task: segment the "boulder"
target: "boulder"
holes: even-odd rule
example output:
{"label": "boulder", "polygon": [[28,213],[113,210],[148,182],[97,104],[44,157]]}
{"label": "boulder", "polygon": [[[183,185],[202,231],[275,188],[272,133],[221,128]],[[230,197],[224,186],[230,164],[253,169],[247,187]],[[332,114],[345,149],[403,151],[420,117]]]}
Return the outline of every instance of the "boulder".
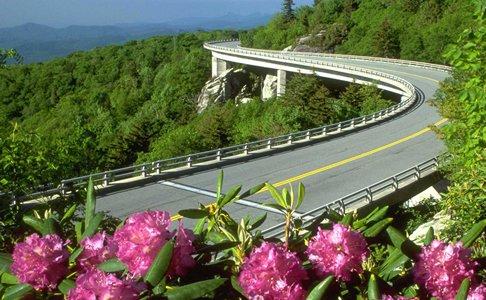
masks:
{"label": "boulder", "polygon": [[223,103],[230,99],[235,99],[240,93],[245,86],[250,86],[251,82],[249,74],[246,70],[230,68],[217,77],[210,80],[206,83],[198,97],[197,102],[197,110],[199,114],[212,104],[217,103]]}

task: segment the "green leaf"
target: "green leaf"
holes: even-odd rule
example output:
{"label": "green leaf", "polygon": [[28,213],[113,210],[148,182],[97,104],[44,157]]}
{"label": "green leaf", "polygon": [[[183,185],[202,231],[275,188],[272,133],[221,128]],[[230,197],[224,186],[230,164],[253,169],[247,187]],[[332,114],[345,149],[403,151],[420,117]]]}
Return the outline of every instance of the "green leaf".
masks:
{"label": "green leaf", "polygon": [[409,257],[413,259],[417,256],[420,251],[420,247],[407,238],[397,229],[392,226],[389,226],[386,230],[394,246],[402,251],[402,253]]}
{"label": "green leaf", "polygon": [[72,280],[68,279],[64,279],[59,285],[58,288],[62,293],[64,295],[68,295],[69,291],[70,290],[75,287],[75,282]]}
{"label": "green leaf", "polygon": [[353,220],[353,213],[348,213],[342,218],[341,222],[343,225],[347,225],[350,226],[352,224]]}
{"label": "green leaf", "polygon": [[331,284],[334,280],[334,276],[328,276],[321,282],[313,288],[309,294],[306,299],[309,300],[319,300],[324,299],[324,296],[327,290]]}
{"label": "green leaf", "polygon": [[111,259],[110,259],[98,265],[98,269],[102,270],[102,271],[110,273],[117,272],[125,271],[126,270],[126,266],[122,262],[115,258]]}
{"label": "green leaf", "polygon": [[82,236],[81,237],[81,241],[85,238],[91,236],[96,233],[100,224],[104,217],[104,214],[102,213],[96,213],[92,219],[91,220],[89,224],[86,228]]}
{"label": "green leaf", "polygon": [[292,197],[291,197],[288,189],[287,188],[283,188],[281,192],[283,198],[286,204],[286,207],[292,207]]}
{"label": "green leaf", "polygon": [[363,232],[364,236],[367,237],[375,237],[383,231],[389,224],[393,222],[393,218],[387,218],[382,220],[381,220],[370,227]]}
{"label": "green leaf", "polygon": [[94,184],[92,178],[90,178],[88,182],[87,192],[87,196],[85,208],[85,220],[84,218],[85,227],[88,228],[91,222],[95,215],[96,203],[95,197],[94,194]]}
{"label": "green leaf", "polygon": [[265,185],[265,183],[263,183],[258,185],[254,187],[253,187],[250,189],[241,194],[239,198],[242,199],[243,199],[255,194],[261,190],[262,190]]}
{"label": "green leaf", "polygon": [[410,258],[403,254],[401,250],[399,249],[394,248],[394,249],[389,256],[385,261],[380,268],[380,272],[379,274],[384,280],[388,281],[393,278],[397,275],[399,274],[399,267],[400,267],[404,264],[410,260]]}
{"label": "green leaf", "polygon": [[197,235],[203,234],[202,233],[204,229],[204,226],[206,222],[206,219],[199,219],[199,221],[195,224],[193,232]]}
{"label": "green leaf", "polygon": [[10,267],[13,261],[11,255],[7,253],[0,253],[0,274],[9,270],[10,270]]}
{"label": "green leaf", "polygon": [[426,234],[424,241],[424,245],[430,245],[434,239],[434,231],[433,227],[429,227],[429,228]]}
{"label": "green leaf", "polygon": [[287,208],[285,200],[283,199],[281,194],[278,192],[274,186],[268,183],[265,183],[265,185],[268,190],[273,198],[281,208]]}
{"label": "green leaf", "polygon": [[262,205],[276,209],[280,211],[285,211],[285,208],[278,204],[274,203],[265,203]]}
{"label": "green leaf", "polygon": [[217,195],[216,197],[218,200],[219,203],[219,199],[220,199],[223,187],[224,172],[222,169],[218,177],[217,184]]}
{"label": "green leaf", "polygon": [[381,300],[381,296],[376,279],[375,275],[373,274],[371,274],[368,284],[368,299],[371,300]]}
{"label": "green leaf", "polygon": [[234,276],[232,276],[231,279],[231,284],[234,289],[242,295],[244,296],[245,295],[243,290],[241,286],[238,281],[238,279]]}
{"label": "green leaf", "polygon": [[366,217],[366,224],[377,221],[383,219],[386,215],[388,211],[389,207],[387,206],[385,206],[380,209],[379,210],[372,213]]}
{"label": "green leaf", "polygon": [[76,238],[79,244],[80,241],[81,243],[82,237],[83,223],[79,221],[75,222],[75,228]]}
{"label": "green leaf", "polygon": [[62,223],[63,222],[67,220],[71,219],[71,218],[74,214],[78,206],[78,204],[73,204],[66,212],[63,216],[60,222]]}
{"label": "green leaf", "polygon": [[329,209],[327,218],[334,223],[339,223],[343,218],[343,216],[335,211],[336,210]]}
{"label": "green leaf", "polygon": [[16,276],[7,272],[6,272],[1,275],[0,283],[1,282],[3,284],[14,285],[19,283],[19,282]]}
{"label": "green leaf", "polygon": [[227,278],[219,278],[215,279],[206,280],[186,285],[182,286],[176,287],[167,291],[164,295],[170,300],[183,300],[198,299],[215,290],[219,287],[226,282]]}
{"label": "green leaf", "polygon": [[462,282],[458,291],[455,297],[455,300],[466,300],[467,298],[470,285],[470,280],[469,278],[465,278]]}
{"label": "green leaf", "polygon": [[26,284],[16,284],[18,285],[11,286],[6,289],[4,294],[2,300],[14,300],[21,299],[33,290],[33,289],[30,285]]}
{"label": "green leaf", "polygon": [[234,247],[240,244],[239,243],[238,241],[223,241],[223,242],[212,245],[208,245],[198,250],[198,253],[219,252]]}
{"label": "green leaf", "polygon": [[173,251],[174,243],[173,241],[168,241],[162,248],[157,255],[144,278],[146,282],[150,283],[154,287],[158,285],[165,275],[170,264],[171,259]]}
{"label": "green leaf", "polygon": [[237,196],[238,194],[241,190],[242,186],[240,185],[239,185],[231,188],[225,195],[222,199],[219,205],[221,207],[225,206],[226,205],[232,201],[237,199]]}
{"label": "green leaf", "polygon": [[184,209],[186,210],[181,210],[177,213],[180,215],[187,218],[192,219],[201,219],[208,216],[209,214],[206,210],[196,209]]}
{"label": "green leaf", "polygon": [[305,186],[301,183],[299,183],[298,190],[298,195],[297,204],[295,208],[296,209],[298,209],[301,205],[304,199],[305,195]]}
{"label": "green leaf", "polygon": [[53,225],[52,220],[49,222],[45,222],[48,220],[42,220],[33,216],[28,215],[24,215],[22,219],[23,219],[24,223],[31,227],[35,230],[43,235],[47,235],[50,234],[55,233],[55,229]]}
{"label": "green leaf", "polygon": [[157,286],[152,289],[152,291],[154,294],[155,295],[160,295],[166,292],[167,288],[166,287],[166,277],[164,277]]}
{"label": "green leaf", "polygon": [[461,238],[461,242],[462,242],[464,247],[470,247],[481,235],[484,231],[486,227],[486,219],[483,220],[473,225],[471,229],[467,231],[465,235]]}
{"label": "green leaf", "polygon": [[82,247],[75,249],[72,253],[69,258],[69,263],[74,263],[79,255],[82,253],[83,249]]}
{"label": "green leaf", "polygon": [[267,216],[267,213],[264,213],[264,214],[255,220],[250,226],[251,226],[250,229],[252,230],[257,228],[263,224],[266,220]]}

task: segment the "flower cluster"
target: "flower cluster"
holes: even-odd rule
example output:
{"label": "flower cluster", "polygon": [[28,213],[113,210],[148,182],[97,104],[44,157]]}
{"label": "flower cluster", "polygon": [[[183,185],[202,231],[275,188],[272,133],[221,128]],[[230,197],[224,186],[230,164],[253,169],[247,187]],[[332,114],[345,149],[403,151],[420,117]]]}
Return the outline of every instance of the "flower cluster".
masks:
{"label": "flower cluster", "polygon": [[94,268],[78,276],[76,280],[76,287],[70,290],[68,296],[68,300],[106,299],[134,300],[138,298],[139,293],[146,287],[142,284],[139,284],[134,281],[122,280],[111,274],[107,274]]}
{"label": "flower cluster", "polygon": [[415,281],[422,286],[433,296],[442,299],[454,299],[457,292],[462,282],[466,278],[471,278],[474,276],[477,263],[470,259],[470,250],[464,248],[460,242],[456,244],[449,244],[435,240],[428,246],[423,247],[418,260],[414,267],[413,273]]}
{"label": "flower cluster", "polygon": [[183,228],[182,223],[179,223],[178,231],[177,231],[174,250],[168,271],[169,277],[180,276],[186,275],[188,271],[196,265],[196,262],[192,256],[195,251],[195,248],[193,244],[195,237],[192,231],[187,229]]}
{"label": "flower cluster", "polygon": [[249,257],[245,258],[238,280],[246,295],[251,299],[304,299],[305,293],[301,282],[307,279],[307,275],[295,253],[290,252],[284,246],[271,243],[265,242],[259,247],[254,249]]}
{"label": "flower cluster", "polygon": [[468,295],[467,300],[486,300],[486,285],[482,284],[480,284],[470,289]]}
{"label": "flower cluster", "polygon": [[107,235],[104,231],[96,234],[91,237],[87,237],[81,241],[81,246],[83,247],[83,251],[77,259],[80,269],[84,271],[94,268],[99,264],[111,258],[115,257],[117,251],[117,247],[114,242],[112,237]]}
{"label": "flower cluster", "polygon": [[344,281],[349,281],[353,272],[359,273],[363,273],[362,265],[369,253],[366,241],[363,236],[359,233],[351,230],[345,226],[340,224],[334,224],[333,230],[323,230],[319,228],[317,233],[309,243],[307,251],[308,256],[315,268],[318,275],[324,277],[328,275],[333,275],[337,278]]}
{"label": "flower cluster", "polygon": [[14,249],[13,254],[13,261],[11,269],[21,283],[29,284],[39,291],[45,289],[52,290],[56,288],[59,281],[67,274],[69,253],[65,248],[65,243],[60,237],[54,234],[41,237],[37,234],[32,234],[23,242],[17,244]]}
{"label": "flower cluster", "polygon": [[[169,213],[164,211],[148,211],[131,215],[126,221],[125,225],[115,232],[114,239],[117,244],[118,248],[116,255],[127,267],[130,273],[136,277],[140,277],[145,275],[159,251],[176,233],[168,231],[171,222]],[[172,275],[182,275],[186,273],[188,269],[195,265],[195,262],[191,255],[195,250],[193,243],[195,237],[191,231],[184,229],[180,226],[177,236],[171,266],[167,272]]]}

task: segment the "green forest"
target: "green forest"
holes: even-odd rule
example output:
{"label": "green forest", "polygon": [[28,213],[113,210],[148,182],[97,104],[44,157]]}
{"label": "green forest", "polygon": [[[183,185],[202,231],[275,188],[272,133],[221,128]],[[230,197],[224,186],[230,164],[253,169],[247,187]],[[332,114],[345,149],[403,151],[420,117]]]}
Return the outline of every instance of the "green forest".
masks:
{"label": "green forest", "polygon": [[318,79],[311,76],[295,76],[288,82],[287,93],[283,97],[263,102],[257,98],[245,105],[238,105],[232,101],[219,105],[213,105],[199,115],[196,109],[196,99],[204,84],[210,77],[210,53],[202,48],[204,41],[240,37],[244,45],[260,48],[281,49],[296,42],[296,38],[311,34],[310,45],[323,51],[397,57],[438,62],[445,62],[441,55],[446,45],[455,41],[458,35],[472,20],[472,10],[467,1],[447,0],[344,0],[320,0],[313,6],[304,6],[295,10],[290,6],[275,16],[267,26],[244,32],[222,31],[189,33],[130,42],[121,46],[109,46],[86,52],[78,52],[63,58],[44,63],[25,65],[11,65],[0,69],[0,179],[0,189],[20,195],[41,184],[56,183],[61,179],[153,160],[245,142],[330,123],[369,113],[391,105],[391,101],[384,99],[375,87],[362,87],[352,84],[346,90],[338,92],[327,88]]}

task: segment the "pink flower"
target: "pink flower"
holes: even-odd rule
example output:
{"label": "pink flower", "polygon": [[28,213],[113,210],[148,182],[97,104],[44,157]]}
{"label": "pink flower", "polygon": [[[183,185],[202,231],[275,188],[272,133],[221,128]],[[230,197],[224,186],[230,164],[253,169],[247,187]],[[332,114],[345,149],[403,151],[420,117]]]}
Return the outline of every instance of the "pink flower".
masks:
{"label": "pink flower", "polygon": [[442,299],[454,299],[462,281],[466,278],[471,278],[474,276],[477,263],[470,259],[470,250],[464,248],[460,242],[456,244],[448,244],[438,240],[434,240],[431,245],[423,247],[418,260],[415,265],[413,271],[415,282],[426,289],[432,296]]}
{"label": "pink flower", "polygon": [[302,287],[302,281],[307,279],[307,275],[295,253],[290,252],[283,246],[268,242],[264,242],[260,247],[254,249],[249,257],[245,258],[238,280],[243,290],[250,299],[266,299],[270,300],[285,299],[303,299],[306,294]]}
{"label": "pink flower", "polygon": [[95,268],[92,268],[85,273],[78,276],[75,287],[69,291],[68,298],[70,300],[81,300],[114,299],[125,300],[138,299],[138,294],[146,287],[142,284],[139,284],[134,281],[122,280],[111,274],[105,273]]}
{"label": "pink flower", "polygon": [[172,257],[168,272],[169,277],[182,276],[186,275],[188,271],[196,265],[196,261],[194,259],[191,255],[195,252],[195,248],[193,244],[195,237],[192,231],[183,228],[182,223],[179,223],[178,231],[176,235],[176,239]]}
{"label": "pink flower", "polygon": [[24,242],[16,244],[13,253],[13,263],[11,267],[12,272],[16,275],[20,282],[32,285],[35,289],[40,290],[46,289],[51,290],[55,289],[59,281],[67,274],[69,253],[65,248],[65,244],[59,236],[54,234],[48,235],[41,237],[37,234],[32,234],[26,238]]}
{"label": "pink flower", "polygon": [[116,245],[113,241],[113,238],[109,236],[104,232],[102,232],[86,238],[81,241],[81,246],[84,248],[77,260],[79,266],[81,270],[86,271],[111,258],[115,257],[117,249]]}
{"label": "pink flower", "polygon": [[406,298],[408,297],[397,295],[399,296],[382,295],[382,300],[418,300],[418,298]]}
{"label": "pink flower", "polygon": [[[144,276],[158,253],[168,240],[172,239],[177,232],[169,232],[169,227],[171,222],[169,213],[162,211],[149,211],[132,214],[126,221],[124,226],[120,228],[115,232],[114,239],[117,244],[118,249],[116,255],[127,267],[131,274],[137,277]],[[179,232],[177,236],[170,268],[167,273],[172,276],[185,274],[187,270],[195,265],[195,262],[191,255],[195,250],[192,244],[194,236],[191,230],[184,229],[179,225]]]}
{"label": "pink flower", "polygon": [[482,284],[480,284],[473,288],[470,288],[467,300],[486,300],[486,285]]}
{"label": "pink flower", "polygon": [[351,230],[346,226],[335,223],[332,230],[323,230],[319,228],[317,233],[309,242],[307,252],[309,259],[314,266],[319,276],[324,277],[328,275],[333,275],[337,278],[345,281],[349,281],[353,272],[359,273],[363,273],[362,264],[366,259],[369,253],[366,241],[360,233]]}

